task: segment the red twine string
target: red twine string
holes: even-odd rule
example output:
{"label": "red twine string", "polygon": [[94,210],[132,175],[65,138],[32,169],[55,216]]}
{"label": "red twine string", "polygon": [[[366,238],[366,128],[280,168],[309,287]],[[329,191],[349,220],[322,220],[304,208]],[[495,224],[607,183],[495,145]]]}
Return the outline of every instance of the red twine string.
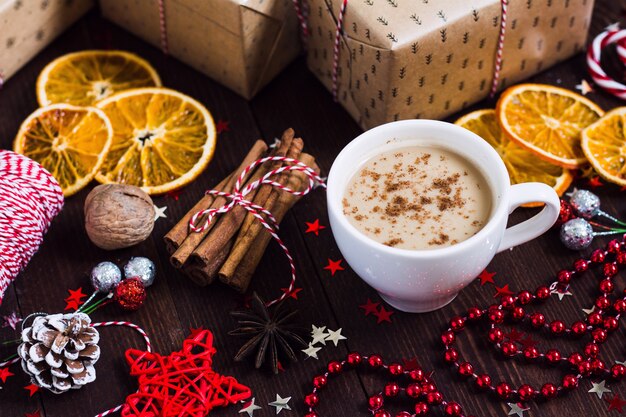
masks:
{"label": "red twine string", "polygon": [[10,151],[0,151],[0,304],[8,286],[25,266],[39,247],[52,220],[62,209],[64,202],[63,192],[55,179],[42,166],[28,158]]}
{"label": "red twine string", "polygon": [[594,82],[603,89],[613,95],[622,99],[626,99],[626,85],[620,83],[609,77],[601,66],[601,55],[604,48],[613,43],[618,43],[617,48],[618,55],[622,63],[626,64],[626,49],[623,44],[626,42],[626,29],[611,28],[599,34],[588,47],[586,59],[587,63],[588,71]]}
{"label": "red twine string", "polygon": [[[215,190],[210,190],[205,193],[226,198],[231,201],[221,207],[202,210],[194,214],[190,220],[190,229],[194,232],[201,232],[207,229],[216,215],[228,213],[237,205],[242,207],[252,214],[265,228],[282,248],[290,264],[292,278],[287,290],[278,298],[267,303],[270,306],[283,300],[290,295],[295,287],[296,277],[296,270],[294,261],[288,249],[278,234],[279,225],[270,211],[245,199],[245,196],[263,184],[269,184],[281,190],[297,196],[303,196],[309,193],[314,187],[316,183],[320,186],[325,187],[323,179],[316,174],[314,170],[296,159],[277,156],[271,156],[257,160],[244,169],[236,182],[232,193]],[[273,176],[290,171],[298,171],[304,173],[309,179],[307,188],[301,191],[293,190],[271,179]],[[261,178],[249,184],[242,190],[241,188],[247,176],[253,169],[262,164],[270,161],[277,161],[290,164],[270,171]],[[198,219],[206,215],[207,217],[203,225],[197,226]]]}
{"label": "red twine string", "polygon": [[507,18],[508,4],[508,0],[501,0],[501,21],[497,47],[494,65],[492,87],[491,86],[490,97],[493,98],[497,91],[501,73],[502,65],[502,60],[505,36],[506,30]]}
{"label": "red twine string", "polygon": [[183,349],[166,356],[130,348],[126,353],[126,358],[131,368],[131,375],[138,377],[139,389],[137,393],[128,396],[121,413],[122,417],[205,417],[214,407],[223,407],[246,399],[251,396],[251,390],[232,377],[219,375],[212,368],[212,358],[216,351],[213,345],[213,337],[211,331],[203,330],[183,341]]}
{"label": "red twine string", "polygon": [[169,51],[167,29],[167,25],[165,11],[165,0],[158,0],[159,16],[159,22],[161,45],[161,49],[165,55],[169,55]]}

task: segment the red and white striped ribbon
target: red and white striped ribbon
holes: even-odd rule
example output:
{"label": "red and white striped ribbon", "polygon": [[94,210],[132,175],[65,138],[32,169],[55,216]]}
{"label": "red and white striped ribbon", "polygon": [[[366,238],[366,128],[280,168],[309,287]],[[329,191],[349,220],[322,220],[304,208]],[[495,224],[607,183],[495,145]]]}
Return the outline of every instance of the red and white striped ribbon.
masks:
{"label": "red and white striped ribbon", "polygon": [[162,51],[165,55],[169,55],[169,49],[167,29],[166,13],[165,0],[158,0],[159,18],[160,38]]}
{"label": "red and white striped ribbon", "polygon": [[626,41],[626,30],[616,28],[607,30],[596,36],[588,48],[586,58],[588,71],[594,82],[604,90],[621,99],[626,99],[626,86],[610,77],[607,74],[601,66],[601,57],[603,49],[609,45],[614,43],[618,43],[617,48],[618,55],[621,61],[626,65],[626,48],[623,46]]}
{"label": "red and white striped ribbon", "polygon": [[9,151],[0,150],[0,304],[7,288],[32,257],[39,247],[52,220],[62,209],[64,202],[63,193],[59,185],[49,172],[36,162],[22,155]]}
{"label": "red and white striped ribbon", "polygon": [[308,20],[308,10],[305,3],[300,4],[300,0],[292,0],[294,7],[295,12],[298,19],[299,24],[300,28],[300,33],[303,45],[306,49],[309,33],[307,18]]}
{"label": "red and white striped ribbon", "polygon": [[490,97],[493,98],[497,92],[501,74],[503,54],[504,44],[507,22],[508,0],[501,0],[501,10],[500,29],[497,46],[494,65],[492,85],[490,92]]}
{"label": "red and white striped ribbon", "polygon": [[[194,214],[190,220],[190,229],[195,232],[201,232],[207,229],[216,215],[227,213],[238,205],[245,209],[258,219],[283,250],[290,264],[292,279],[287,289],[282,296],[266,304],[270,306],[288,297],[295,287],[296,277],[296,270],[294,261],[287,247],[277,233],[279,226],[275,218],[268,210],[245,199],[245,196],[263,184],[268,184],[278,188],[283,191],[299,196],[303,196],[309,193],[316,184],[325,187],[323,179],[317,175],[313,169],[305,164],[295,159],[278,156],[271,156],[256,160],[243,170],[236,182],[232,193],[215,190],[208,190],[207,194],[225,197],[231,201],[221,207],[202,210]],[[290,171],[299,171],[305,174],[309,179],[307,188],[301,191],[291,189],[269,178]],[[242,189],[241,188],[248,174],[258,166],[264,163],[273,161],[282,162],[292,165],[285,165],[270,171],[258,180],[252,182]],[[206,221],[201,225],[197,225],[198,220],[205,215]]]}
{"label": "red and white striped ribbon", "polygon": [[[108,321],[110,322],[93,323],[92,327],[122,326],[128,327],[133,329],[142,335],[146,344],[146,350],[151,353],[152,347],[151,342],[145,331],[140,327],[133,323],[124,321]],[[122,410],[124,403],[117,406],[96,415],[95,417],[104,417]]]}

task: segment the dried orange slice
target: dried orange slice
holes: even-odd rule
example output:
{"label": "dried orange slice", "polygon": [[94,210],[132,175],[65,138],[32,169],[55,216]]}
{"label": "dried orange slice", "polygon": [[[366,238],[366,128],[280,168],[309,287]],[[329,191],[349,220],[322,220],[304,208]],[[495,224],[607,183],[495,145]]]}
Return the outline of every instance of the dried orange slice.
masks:
{"label": "dried orange slice", "polygon": [[119,91],[142,87],[161,87],[161,81],[157,73],[149,63],[136,55],[122,51],[107,51],[91,50],[67,54],[60,57],[48,64],[39,75],[37,82],[37,96],[39,104],[43,106],[55,103],[65,103],[86,106],[91,105]]}
{"label": "dried orange slice", "polygon": [[582,148],[585,155],[597,173],[602,177],[608,181],[626,187],[626,107],[619,107],[609,112],[598,121],[584,129],[582,133]]}
{"label": "dried orange slice", "polygon": [[544,160],[563,167],[572,169],[580,167],[587,162],[580,145],[580,135],[582,130],[599,119],[604,113],[602,109],[590,100],[569,90],[553,86],[537,84],[521,84],[507,89],[502,95],[497,104],[496,111],[498,119],[503,130],[512,140]]}
{"label": "dried orange slice", "polygon": [[91,107],[78,107],[66,104],[57,104],[46,107],[39,108],[24,121],[19,130],[15,139],[14,148],[15,152],[22,154],[38,162],[56,178],[63,190],[66,197],[74,194],[87,185],[94,177],[103,162],[106,154],[112,142],[113,130],[109,120],[101,110]]}
{"label": "dried orange slice", "polygon": [[216,134],[213,119],[207,109],[194,99],[178,92],[162,88],[141,88],[118,93],[98,103],[97,107],[103,110],[111,121],[114,133],[112,146],[96,178],[101,183],[121,183],[139,186],[150,194],[161,194],[183,186],[194,180],[205,169],[212,157],[216,141]]}
{"label": "dried orange slice", "polygon": [[[490,109],[473,111],[459,119],[454,123],[477,134],[490,144],[498,153],[506,166],[512,184],[527,182],[541,182],[553,187],[559,196],[565,192],[573,180],[573,175],[568,169],[537,159],[533,153],[518,145],[503,134],[497,119],[495,111]],[[528,207],[541,206],[541,202],[524,205]]]}

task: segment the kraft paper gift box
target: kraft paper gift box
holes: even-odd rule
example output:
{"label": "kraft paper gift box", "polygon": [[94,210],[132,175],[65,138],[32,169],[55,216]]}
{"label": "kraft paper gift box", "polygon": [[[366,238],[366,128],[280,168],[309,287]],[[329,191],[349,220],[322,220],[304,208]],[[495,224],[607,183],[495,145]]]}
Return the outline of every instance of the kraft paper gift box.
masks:
{"label": "kraft paper gift box", "polygon": [[[489,95],[494,74],[494,66],[501,21],[501,0],[348,0],[340,43],[337,76],[337,99],[363,128],[367,129],[394,120],[417,118],[443,118]],[[594,0],[509,0],[503,54],[503,65],[498,85],[499,89],[525,79],[584,49]],[[333,87],[333,52],[338,18],[342,0],[310,0],[308,51],[308,66],[330,91]]]}
{"label": "kraft paper gift box", "polygon": [[16,72],[35,55],[91,8],[94,4],[93,0],[0,0],[0,84],[4,82]]}
{"label": "kraft paper gift box", "polygon": [[170,54],[233,90],[247,99],[251,98],[297,56],[300,50],[300,36],[298,30],[298,23],[292,0],[162,0],[164,30],[162,34],[159,0],[100,0],[100,7],[105,17],[132,32],[155,46],[163,47],[163,39],[167,39],[167,49]]}

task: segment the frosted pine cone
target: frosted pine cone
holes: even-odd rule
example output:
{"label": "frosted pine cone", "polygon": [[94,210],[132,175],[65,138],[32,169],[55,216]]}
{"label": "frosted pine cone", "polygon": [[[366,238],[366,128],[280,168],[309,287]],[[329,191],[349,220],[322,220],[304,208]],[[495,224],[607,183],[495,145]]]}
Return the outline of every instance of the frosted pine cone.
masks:
{"label": "frosted pine cone", "polygon": [[77,389],[95,380],[96,376],[94,365],[100,357],[100,349],[97,344],[99,340],[99,333],[91,324],[90,317],[83,313],[73,313],[69,314],[58,314],[36,317],[31,327],[25,328],[22,332],[22,342],[18,348],[18,353],[22,360],[21,364],[25,372],[30,375],[33,383],[58,394],[73,389]]}

